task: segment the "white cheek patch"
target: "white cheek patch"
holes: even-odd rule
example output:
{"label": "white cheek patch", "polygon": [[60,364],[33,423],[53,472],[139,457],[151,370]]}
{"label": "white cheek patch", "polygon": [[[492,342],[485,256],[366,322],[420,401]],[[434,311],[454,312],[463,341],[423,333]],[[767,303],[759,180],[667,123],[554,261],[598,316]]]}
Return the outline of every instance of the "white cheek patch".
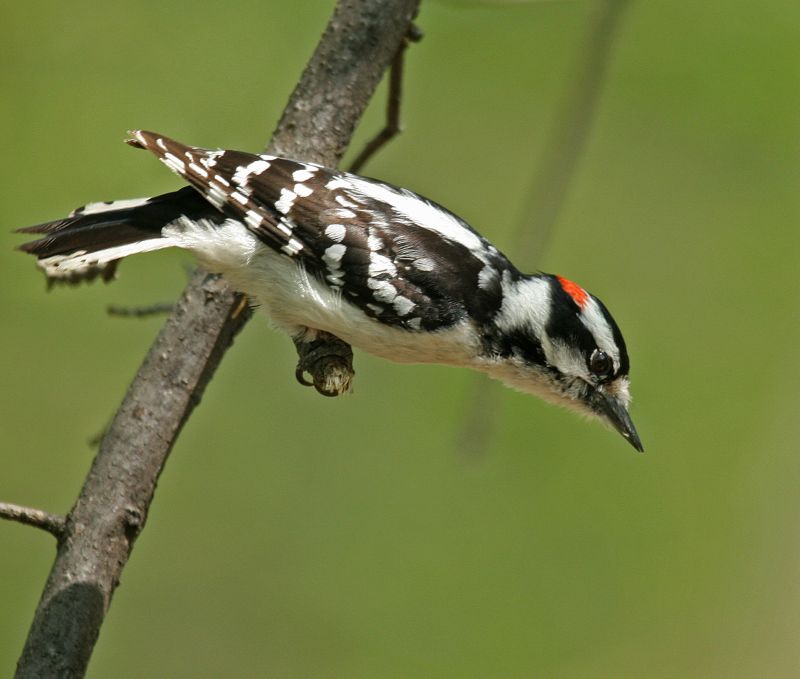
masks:
{"label": "white cheek patch", "polygon": [[545,328],[547,323],[551,296],[550,286],[547,280],[540,278],[530,278],[512,282],[507,274],[502,280],[503,296],[503,302],[495,321],[500,331],[508,331],[520,328],[530,328],[537,338],[546,338]]}
{"label": "white cheek patch", "polygon": [[562,373],[567,375],[580,377],[588,382],[592,381],[587,367],[585,358],[581,352],[575,348],[570,346],[563,342],[559,341],[551,342],[545,341],[541,343],[549,364],[557,366]]}

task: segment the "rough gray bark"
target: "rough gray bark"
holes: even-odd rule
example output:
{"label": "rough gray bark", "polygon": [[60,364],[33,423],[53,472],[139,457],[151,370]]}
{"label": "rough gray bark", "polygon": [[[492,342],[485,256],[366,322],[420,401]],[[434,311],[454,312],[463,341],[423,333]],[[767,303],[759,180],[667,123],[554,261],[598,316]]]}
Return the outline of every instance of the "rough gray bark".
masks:
{"label": "rough gray bark", "polygon": [[[153,344],[105,436],[78,499],[69,514],[59,540],[56,559],[39,604],[15,675],[18,679],[71,678],[83,677],[102,623],[134,543],[143,528],[159,475],[176,438],[233,339],[251,316],[241,297],[216,277],[197,272]],[[415,13],[419,0],[340,0],[319,44],[285,110],[267,150],[335,166],[347,146],[354,129],[382,75],[394,57]]]}

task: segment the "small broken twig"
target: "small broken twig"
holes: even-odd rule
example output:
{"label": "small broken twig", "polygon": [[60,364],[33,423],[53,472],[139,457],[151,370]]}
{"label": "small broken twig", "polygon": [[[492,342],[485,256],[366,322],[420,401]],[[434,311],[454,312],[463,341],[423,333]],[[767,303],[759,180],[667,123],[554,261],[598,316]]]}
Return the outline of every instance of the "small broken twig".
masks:
{"label": "small broken twig", "polygon": [[58,539],[63,535],[65,523],[65,518],[59,515],[51,514],[43,510],[18,505],[10,503],[0,502],[0,518],[39,528],[48,532]]}
{"label": "small broken twig", "polygon": [[107,305],[107,315],[115,317],[140,318],[144,318],[157,315],[163,315],[171,313],[174,308],[174,304],[170,303],[156,303],[151,305],[138,307],[132,307],[112,305]]}
{"label": "small broken twig", "polygon": [[357,173],[376,152],[403,130],[400,121],[400,111],[405,51],[411,42],[417,43],[423,38],[423,33],[417,26],[412,23],[394,58],[390,68],[389,92],[387,100],[386,123],[383,129],[369,141],[349,167],[349,171]]}

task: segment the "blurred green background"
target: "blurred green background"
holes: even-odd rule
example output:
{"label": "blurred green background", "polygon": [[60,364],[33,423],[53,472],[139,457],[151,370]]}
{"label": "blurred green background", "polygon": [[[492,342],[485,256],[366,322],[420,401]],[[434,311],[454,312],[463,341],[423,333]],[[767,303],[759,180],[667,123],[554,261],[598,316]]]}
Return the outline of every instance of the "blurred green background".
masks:
{"label": "blurred green background", "polygon": [[[236,340],[165,468],[146,528],[125,570],[90,666],[89,677],[436,677],[679,678],[800,677],[800,591],[798,401],[800,318],[796,286],[800,248],[800,5],[793,0],[632,2],[622,20],[588,145],[545,254],[514,250],[522,207],[597,6],[589,0],[541,3],[424,2],[419,22],[427,37],[408,54],[403,135],[369,164],[365,173],[416,189],[457,211],[517,260],[574,278],[606,301],[625,332],[632,358],[633,415],[648,452],[638,456],[616,433],[482,380],[494,403],[484,451],[461,449],[477,377],[449,368],[392,365],[358,353],[356,394],[331,401],[295,384],[292,344],[258,316]],[[3,215],[0,233],[2,391],[0,395],[0,499],[66,513],[94,455],[87,442],[106,425],[162,321],[108,318],[106,304],[145,305],[175,299],[186,282],[187,257],[166,251],[126,261],[116,284],[46,291],[32,261],[13,251],[12,228],[55,218],[88,201],[142,196],[177,188],[180,182],[152,158],[121,143],[129,127],[151,128],[195,145],[261,149],[328,18],[332,2],[45,2],[4,4],[0,75]],[[0,522],[0,675],[11,675],[53,556],[53,539],[30,528]],[[354,150],[383,123],[383,87],[359,131]]]}

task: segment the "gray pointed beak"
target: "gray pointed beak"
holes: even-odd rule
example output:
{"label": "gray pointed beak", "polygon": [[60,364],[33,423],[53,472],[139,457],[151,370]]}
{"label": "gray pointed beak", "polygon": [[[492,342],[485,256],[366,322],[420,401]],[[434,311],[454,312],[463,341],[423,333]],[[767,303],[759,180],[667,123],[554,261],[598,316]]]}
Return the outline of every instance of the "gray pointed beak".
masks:
{"label": "gray pointed beak", "polygon": [[639,452],[645,452],[638,434],[627,410],[620,401],[600,389],[596,389],[591,398],[591,403],[592,407],[602,418],[608,422]]}

